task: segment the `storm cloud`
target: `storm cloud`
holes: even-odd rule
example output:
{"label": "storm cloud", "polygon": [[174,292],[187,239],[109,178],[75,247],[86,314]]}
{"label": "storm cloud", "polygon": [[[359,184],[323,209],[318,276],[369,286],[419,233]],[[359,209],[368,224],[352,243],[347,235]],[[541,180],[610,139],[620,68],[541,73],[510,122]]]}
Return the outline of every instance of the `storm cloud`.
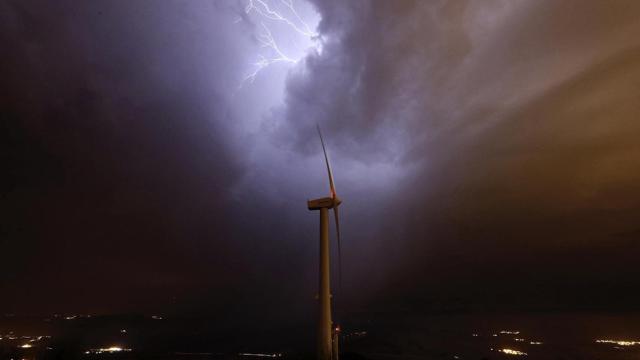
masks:
{"label": "storm cloud", "polygon": [[[319,28],[327,37],[321,55],[307,57],[305,73],[289,77],[282,132],[297,128],[300,134],[292,146],[304,152],[311,145],[313,123],[321,123],[330,133],[329,140],[341,157],[372,166],[387,164],[390,172],[400,174],[387,186],[366,196],[378,197],[380,231],[372,238],[359,238],[357,228],[352,230],[360,248],[379,247],[376,257],[389,259],[401,269],[377,275],[378,280],[386,279],[386,286],[425,298],[436,297],[443,302],[461,295],[466,302],[500,298],[525,306],[535,303],[584,302],[584,306],[601,306],[607,299],[594,299],[600,290],[628,298],[638,273],[632,267],[636,252],[639,149],[635,138],[640,128],[636,119],[638,113],[639,7],[633,2],[464,2],[321,2],[316,4],[322,18]],[[355,176],[347,186],[359,187]],[[367,214],[363,208],[351,213]],[[609,279],[619,279],[614,287]]]}
{"label": "storm cloud", "polygon": [[576,304],[609,307],[638,304],[637,279],[640,148],[637,141],[640,73],[640,5],[633,1],[326,1],[310,1],[302,16],[319,18],[315,43],[295,65],[265,68],[252,83],[242,82],[258,55],[260,22],[246,14],[244,1],[46,3],[11,1],[0,3],[4,55],[0,58],[3,175],[1,291],[3,307],[12,311],[222,311],[250,318],[265,307],[275,314],[301,314],[312,308],[316,282],[317,215],[306,210],[305,200],[328,193],[315,125],[324,131],[343,206],[345,293],[353,310],[410,306],[427,311],[453,303],[465,306],[561,307]]}

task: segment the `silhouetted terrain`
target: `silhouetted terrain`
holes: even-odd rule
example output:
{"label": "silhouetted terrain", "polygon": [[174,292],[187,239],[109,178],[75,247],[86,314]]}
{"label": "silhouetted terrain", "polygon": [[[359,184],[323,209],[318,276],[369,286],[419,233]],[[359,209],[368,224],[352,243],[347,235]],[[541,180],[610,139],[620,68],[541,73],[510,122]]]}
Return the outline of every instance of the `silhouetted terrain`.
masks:
{"label": "silhouetted terrain", "polygon": [[[573,313],[485,314],[456,314],[415,316],[403,314],[379,314],[364,314],[350,320],[343,332],[343,360],[356,359],[499,359],[513,358],[544,359],[637,359],[640,353],[640,321],[640,314]],[[5,316],[0,319],[0,358],[5,359],[209,359],[235,359],[268,358],[299,359],[314,358],[313,347],[314,341],[312,324],[299,329],[283,329],[277,324],[273,324],[273,331],[257,331],[244,328],[220,329],[212,318],[165,318],[137,315],[97,316],[77,315],[59,315],[50,317],[33,317]]]}

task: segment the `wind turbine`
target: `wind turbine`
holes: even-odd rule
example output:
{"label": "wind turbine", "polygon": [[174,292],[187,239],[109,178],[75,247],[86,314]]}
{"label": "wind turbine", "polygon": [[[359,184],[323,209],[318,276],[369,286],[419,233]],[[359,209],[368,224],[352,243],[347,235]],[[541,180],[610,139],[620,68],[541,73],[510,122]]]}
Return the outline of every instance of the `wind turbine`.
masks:
{"label": "wind turbine", "polygon": [[317,356],[318,360],[338,360],[338,343],[339,327],[333,328],[331,312],[329,241],[329,225],[328,210],[333,209],[335,219],[337,236],[339,271],[339,283],[341,280],[341,256],[340,235],[338,206],[341,204],[341,200],[336,193],[333,176],[331,169],[322,135],[318,125],[317,130],[321,141],[329,179],[330,195],[331,196],[307,201],[308,210],[320,210],[320,250],[319,283],[319,305],[320,305],[317,340],[318,351]]}

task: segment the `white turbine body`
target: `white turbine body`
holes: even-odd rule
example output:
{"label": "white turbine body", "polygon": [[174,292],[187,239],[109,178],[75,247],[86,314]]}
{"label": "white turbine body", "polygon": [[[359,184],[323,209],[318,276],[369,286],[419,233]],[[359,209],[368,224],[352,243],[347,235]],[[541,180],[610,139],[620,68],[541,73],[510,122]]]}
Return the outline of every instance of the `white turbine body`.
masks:
{"label": "white turbine body", "polygon": [[[322,145],[329,178],[330,192],[330,197],[321,198],[308,201],[308,210],[320,210],[320,250],[319,273],[319,310],[317,344],[318,348],[317,357],[318,360],[338,360],[338,341],[339,329],[333,327],[331,312],[330,271],[329,220],[328,213],[329,209],[333,209],[335,217],[338,243],[338,248],[339,264],[341,263],[340,254],[340,233],[338,213],[338,207],[341,203],[340,199],[337,195],[335,189],[332,172],[329,163],[322,135],[318,126],[318,131]],[[340,265],[339,270],[339,277],[341,272]]]}

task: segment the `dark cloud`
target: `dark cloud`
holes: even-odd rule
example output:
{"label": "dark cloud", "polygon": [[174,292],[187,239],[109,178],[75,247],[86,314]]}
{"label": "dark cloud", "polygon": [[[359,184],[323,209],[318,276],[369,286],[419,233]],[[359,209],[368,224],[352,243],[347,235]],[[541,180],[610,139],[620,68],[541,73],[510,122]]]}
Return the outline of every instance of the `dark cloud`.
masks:
{"label": "dark cloud", "polygon": [[[559,304],[610,289],[607,281],[618,276],[620,285],[615,294],[628,296],[637,275],[631,264],[639,248],[631,242],[612,239],[612,234],[634,230],[639,196],[637,189],[638,147],[635,142],[637,105],[639,9],[633,1],[608,4],[597,2],[539,2],[535,4],[504,2],[322,2],[316,4],[323,18],[320,28],[326,36],[321,55],[307,57],[307,71],[289,79],[283,132],[295,126],[301,134],[291,146],[309,151],[313,132],[308,130],[317,122],[326,128],[337,156],[368,164],[394,164],[394,171],[404,174],[397,183],[387,186],[383,194],[372,192],[381,211],[374,216],[382,221],[374,238],[361,239],[358,246],[375,243],[377,258],[389,260],[395,272],[375,270],[378,283],[401,294],[445,300],[460,295],[468,301],[527,305]],[[607,302],[594,296],[588,306]],[[361,207],[353,213],[367,214]]]}
{"label": "dark cloud", "polygon": [[[150,300],[150,306],[164,306],[187,290],[205,286],[226,286],[224,276],[208,277],[205,272],[226,274],[231,261],[221,250],[233,251],[231,241],[213,240],[229,238],[228,190],[242,174],[225,145],[224,107],[221,82],[207,82],[222,75],[203,76],[209,65],[223,70],[233,62],[210,46],[202,25],[193,24],[196,10],[176,5],[175,9],[121,3],[72,5],[60,3],[43,7],[16,2],[4,5],[7,20],[3,41],[11,51],[3,58],[3,157],[10,163],[3,179],[3,239],[2,284],[7,306],[22,306],[22,310],[70,311],[75,308],[93,311],[113,308],[136,308]],[[24,298],[51,293],[46,304]],[[115,297],[113,293],[132,294],[126,298]]]}

